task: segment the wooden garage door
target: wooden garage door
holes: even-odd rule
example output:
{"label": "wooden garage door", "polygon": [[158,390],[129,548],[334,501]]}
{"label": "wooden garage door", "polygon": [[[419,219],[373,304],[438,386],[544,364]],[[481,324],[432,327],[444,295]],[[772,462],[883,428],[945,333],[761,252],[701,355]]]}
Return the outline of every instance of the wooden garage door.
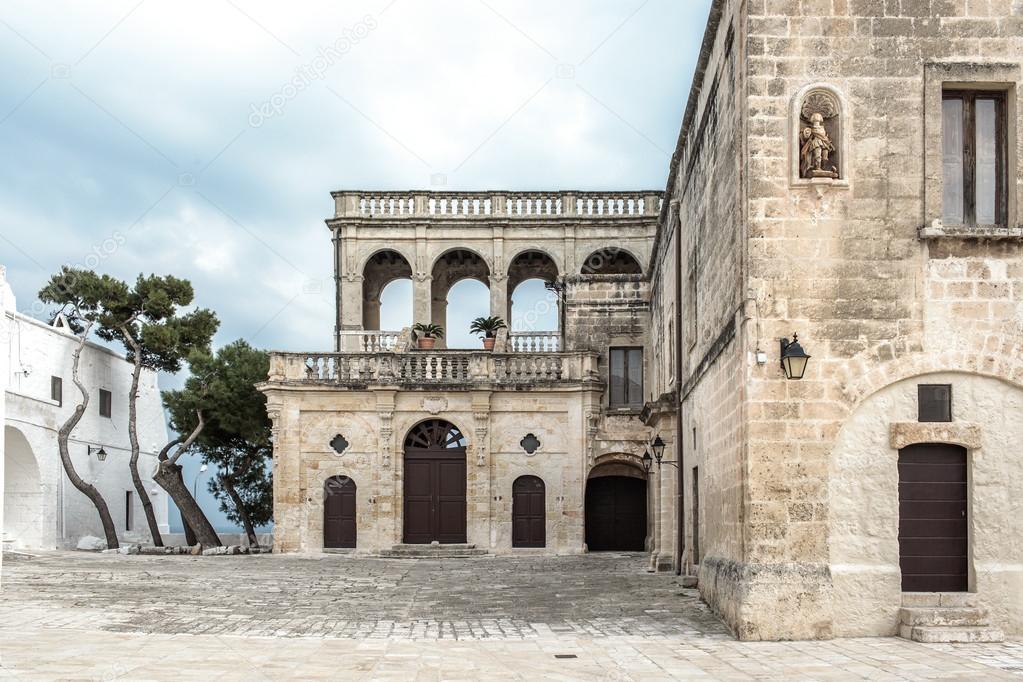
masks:
{"label": "wooden garage door", "polygon": [[324,487],[324,548],[355,548],[357,537],[356,506],[356,485],[354,481],[346,476],[335,476],[326,481]]}
{"label": "wooden garage door", "polygon": [[590,479],[587,484],[585,510],[585,529],[587,546],[590,551],[644,551],[647,527],[646,512],[646,481],[632,477],[608,476]]}
{"label": "wooden garage door", "polygon": [[521,476],[513,484],[513,507],[512,516],[513,536],[512,541],[513,547],[529,547],[540,548],[545,547],[545,487],[543,482],[540,478],[533,476]]}
{"label": "wooden garage door", "polygon": [[906,592],[964,591],[968,589],[968,540],[966,451],[961,447],[943,444],[920,444],[905,448],[899,452],[899,491],[900,513],[899,529],[900,563],[902,574],[902,590]]}
{"label": "wooden garage door", "polygon": [[465,458],[465,441],[457,428],[444,420],[429,420],[418,425],[411,431],[405,441],[404,486],[404,515],[403,542],[411,544],[428,544],[435,541],[444,544],[466,543],[466,490],[467,476]]}

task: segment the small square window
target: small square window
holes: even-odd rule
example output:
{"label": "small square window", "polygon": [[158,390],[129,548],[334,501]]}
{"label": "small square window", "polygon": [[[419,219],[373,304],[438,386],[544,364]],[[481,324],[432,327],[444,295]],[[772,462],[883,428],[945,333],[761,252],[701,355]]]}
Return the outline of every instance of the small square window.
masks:
{"label": "small square window", "polygon": [[62,406],[62,377],[51,376],[51,400],[57,403],[58,406]]}
{"label": "small square window", "polygon": [[941,385],[918,385],[918,422],[952,422],[952,385],[943,384]]}
{"label": "small square window", "polygon": [[110,418],[112,415],[112,395],[110,391],[103,389],[99,389],[99,412],[100,416]]}

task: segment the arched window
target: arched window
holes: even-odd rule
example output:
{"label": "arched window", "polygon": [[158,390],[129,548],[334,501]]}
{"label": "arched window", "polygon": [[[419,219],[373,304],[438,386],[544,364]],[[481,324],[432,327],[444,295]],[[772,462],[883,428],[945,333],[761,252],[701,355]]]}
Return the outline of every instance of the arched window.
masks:
{"label": "arched window", "polygon": [[[363,269],[363,277],[362,326],[364,331],[375,331],[384,330],[396,332],[411,324],[412,298],[411,280],[412,276],[412,269],[405,257],[393,250],[382,250],[371,256]],[[347,347],[351,350],[375,350],[382,342],[385,347],[390,341],[383,341],[372,335],[363,335],[360,339],[360,348]]]}
{"label": "arched window", "polygon": [[594,252],[587,257],[581,269],[581,274],[588,275],[630,274],[642,274],[642,269],[639,263],[632,254],[617,246],[611,246]]}

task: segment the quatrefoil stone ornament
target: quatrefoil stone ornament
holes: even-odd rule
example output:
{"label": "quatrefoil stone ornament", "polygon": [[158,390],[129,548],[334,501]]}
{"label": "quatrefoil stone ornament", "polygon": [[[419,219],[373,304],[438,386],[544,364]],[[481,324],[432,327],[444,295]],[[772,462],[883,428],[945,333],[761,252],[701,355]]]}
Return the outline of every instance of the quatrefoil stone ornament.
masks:
{"label": "quatrefoil stone ornament", "polygon": [[541,445],[539,439],[534,434],[529,433],[519,443],[528,456],[534,455]]}
{"label": "quatrefoil stone ornament", "polygon": [[348,448],[350,444],[341,434],[337,434],[329,443],[331,447],[336,453],[338,456],[343,455]]}

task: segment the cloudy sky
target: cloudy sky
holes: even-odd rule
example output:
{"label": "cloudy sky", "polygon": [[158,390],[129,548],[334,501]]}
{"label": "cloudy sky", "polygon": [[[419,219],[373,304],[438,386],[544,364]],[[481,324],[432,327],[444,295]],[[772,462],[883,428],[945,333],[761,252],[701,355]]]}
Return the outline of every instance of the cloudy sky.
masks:
{"label": "cloudy sky", "polygon": [[260,347],[294,350],[329,350],[333,323],[330,242],[323,221],[332,211],[331,190],[346,188],[401,189],[662,189],[682,116],[710,0],[383,0],[285,3],[244,0],[110,0],[98,3],[12,1],[0,7],[0,150],[0,255],[23,312],[45,318],[35,292],[62,263],[87,266],[126,279],[150,272],[188,277],[196,287],[197,304],[214,309],[222,320],[217,346],[241,337]]}

